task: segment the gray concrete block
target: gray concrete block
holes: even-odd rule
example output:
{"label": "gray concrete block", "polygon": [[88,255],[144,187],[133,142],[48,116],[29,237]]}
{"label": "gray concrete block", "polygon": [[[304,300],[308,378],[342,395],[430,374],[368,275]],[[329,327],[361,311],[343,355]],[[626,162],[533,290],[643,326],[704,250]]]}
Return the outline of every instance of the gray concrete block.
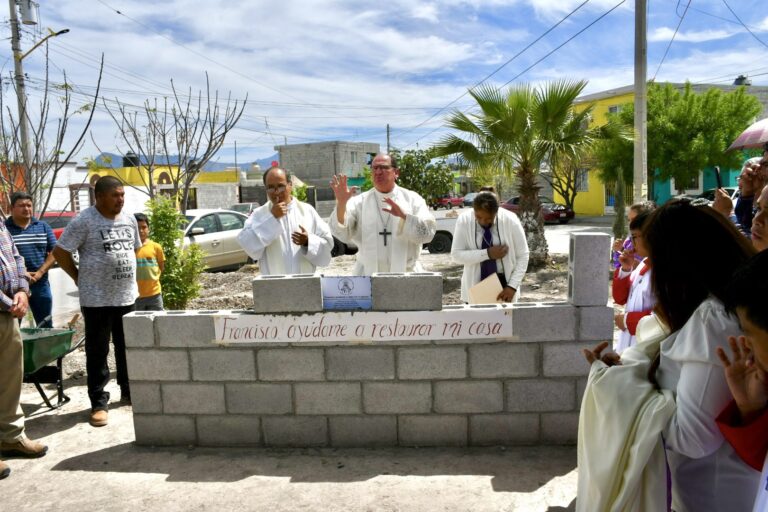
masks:
{"label": "gray concrete block", "polygon": [[388,348],[342,347],[344,348],[330,348],[326,350],[327,364],[327,380],[393,380],[395,375],[395,363],[394,348]]}
{"label": "gray concrete block", "polygon": [[189,311],[169,312],[158,313],[155,319],[156,345],[163,347],[209,347],[214,345],[215,334],[213,316]]}
{"label": "gray concrete block", "polygon": [[327,418],[316,416],[271,416],[262,418],[262,426],[265,446],[286,447],[326,446],[328,442]]}
{"label": "gray concrete block", "polygon": [[363,383],[363,403],[365,414],[395,414],[430,413],[432,406],[432,391],[430,382],[394,382],[390,383]]}
{"label": "gray concrete block", "polygon": [[161,385],[164,413],[169,414],[222,414],[226,412],[224,396],[224,384],[182,383],[165,383]]}
{"label": "gray concrete block", "polygon": [[332,414],[358,414],[362,412],[361,400],[361,383],[304,383],[294,385],[296,414],[319,414],[323,415]]}
{"label": "gray concrete block", "polygon": [[190,379],[189,357],[186,350],[164,350],[142,349],[127,349],[126,357],[129,377],[129,381],[185,381]]}
{"label": "gray concrete block", "polygon": [[520,306],[516,305],[513,309],[513,334],[519,342],[562,341],[571,341],[576,339],[576,332],[578,309],[566,303],[559,304],[538,304],[534,306]]}
{"label": "gray concrete block", "polygon": [[608,283],[607,279],[610,257],[611,238],[609,234],[599,233],[571,233],[569,258],[568,297],[569,303],[579,306],[604,306],[608,299]]}
{"label": "gray concrete block", "polygon": [[162,401],[160,388],[160,384],[156,383],[132,382],[130,384],[132,408],[134,413],[162,413]]}
{"label": "gray concrete block", "polygon": [[613,338],[614,318],[614,307],[604,306],[587,306],[579,308],[580,319],[577,339],[583,341],[589,341],[610,340]]}
{"label": "gray concrete block", "polygon": [[465,347],[457,346],[449,347],[433,347],[401,348],[397,350],[397,370],[398,378],[410,380],[420,379],[422,380],[463,378],[467,377],[467,355]]}
{"label": "gray concrete block", "polygon": [[167,446],[196,444],[196,430],[193,416],[178,416],[134,414],[133,421],[136,441],[137,445],[156,445]]}
{"label": "gray concrete block", "polygon": [[150,312],[133,312],[123,316],[123,326],[126,346],[127,348],[142,347],[152,347],[155,345],[154,322],[154,313]]}
{"label": "gray concrete block", "polygon": [[256,379],[256,368],[254,350],[242,350],[231,348],[224,349],[190,350],[190,355],[193,381],[237,381],[241,380],[252,381]]}
{"label": "gray concrete block", "polygon": [[526,445],[537,444],[539,437],[539,414],[484,414],[470,416],[469,420],[470,430],[470,444],[474,446],[503,445]]}
{"label": "gray concrete block", "polygon": [[260,418],[256,416],[196,416],[198,443],[201,446],[261,446],[261,437]]}
{"label": "gray concrete block", "polygon": [[259,379],[265,381],[317,381],[324,380],[325,368],[323,353],[323,349],[281,348],[279,349],[262,349],[257,352],[257,363]]}
{"label": "gray concrete block", "polygon": [[570,379],[564,380],[540,379],[509,380],[506,384],[507,396],[507,410],[513,412],[573,411],[576,407],[575,390],[575,381]]}
{"label": "gray concrete block", "polygon": [[455,415],[415,415],[413,416],[402,416],[398,417],[399,444],[403,446],[467,446],[467,417]]}
{"label": "gray concrete block", "polygon": [[323,310],[321,283],[320,275],[304,274],[284,275],[258,276],[252,280],[254,307],[255,313],[298,313],[319,312]]}
{"label": "gray concrete block", "polygon": [[397,421],[395,416],[338,416],[329,418],[330,438],[332,447],[358,447],[391,446],[397,446]]}
{"label": "gray concrete block", "polygon": [[240,414],[290,414],[293,410],[291,384],[238,383],[225,385],[226,401],[226,408],[229,413]]}
{"label": "gray concrete block", "polygon": [[547,413],[541,414],[541,444],[575,444],[578,437],[578,432],[579,412],[572,412],[570,413]]}
{"label": "gray concrete block", "polygon": [[513,342],[508,343],[489,345],[477,345],[469,347],[469,369],[470,377],[477,378],[522,377],[528,377],[537,376],[539,372],[539,344],[533,343],[522,343]]}
{"label": "gray concrete block", "polygon": [[371,278],[372,298],[372,310],[377,311],[438,311],[442,309],[442,299],[443,289],[442,274],[433,272],[414,272],[410,273],[374,273]]}
{"label": "gray concrete block", "polygon": [[447,381],[434,383],[434,408],[436,413],[486,413],[503,411],[504,406],[503,401],[503,387],[501,381]]}
{"label": "gray concrete block", "polygon": [[576,342],[574,343],[546,343],[542,344],[543,356],[543,376],[548,377],[572,376],[576,377],[585,376],[589,373],[589,365],[586,361],[581,351],[582,349],[594,345],[589,343]]}

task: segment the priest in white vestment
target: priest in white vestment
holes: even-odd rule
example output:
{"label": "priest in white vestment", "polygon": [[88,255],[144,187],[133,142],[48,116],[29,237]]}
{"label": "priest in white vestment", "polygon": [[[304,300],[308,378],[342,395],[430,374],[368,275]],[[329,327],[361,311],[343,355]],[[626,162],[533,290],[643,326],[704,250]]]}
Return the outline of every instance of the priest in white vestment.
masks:
{"label": "priest in white vestment", "polygon": [[315,272],[317,267],[327,266],[331,259],[331,250],[334,244],[329,227],[312,206],[295,199],[291,194],[291,178],[288,172],[278,167],[272,167],[265,172],[264,179],[269,201],[252,212],[238,238],[239,243],[251,258],[258,261],[261,275],[307,274]]}
{"label": "priest in white vestment", "polygon": [[503,288],[496,300],[506,302],[512,302],[518,300],[520,287],[528,266],[529,250],[522,225],[516,214],[499,207],[498,198],[491,192],[479,192],[473,203],[473,210],[462,213],[457,220],[453,240],[451,255],[456,262],[464,264],[462,278],[461,299],[465,302],[469,302],[469,289],[493,273],[498,275]]}
{"label": "priest in white vestment", "polygon": [[389,155],[379,154],[373,160],[371,165],[374,188],[354,197],[348,187],[346,176],[334,176],[331,186],[336,198],[336,207],[330,218],[332,234],[343,242],[356,244],[359,248],[354,273],[358,275],[371,275],[376,272],[417,272],[423,270],[418,260],[423,245],[431,241],[436,231],[436,222],[425,201],[418,193],[396,186],[396,180],[399,175],[396,160]]}

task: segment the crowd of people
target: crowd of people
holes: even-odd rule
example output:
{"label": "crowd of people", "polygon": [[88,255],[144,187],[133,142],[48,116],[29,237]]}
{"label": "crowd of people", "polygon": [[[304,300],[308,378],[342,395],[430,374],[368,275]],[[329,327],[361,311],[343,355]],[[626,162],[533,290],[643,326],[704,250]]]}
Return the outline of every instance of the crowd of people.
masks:
{"label": "crowd of people", "polygon": [[768,511],[768,376],[768,241],[766,227],[768,200],[768,146],[763,156],[746,162],[739,178],[740,197],[735,205],[721,188],[712,207],[677,198],[655,209],[650,205],[634,205],[630,210],[630,240],[618,242],[613,288],[614,302],[626,305],[626,312],[615,317],[621,333],[614,351],[606,352],[608,341],[583,351],[591,369],[581,408],[578,445],[579,475],[577,510],[761,511]]}

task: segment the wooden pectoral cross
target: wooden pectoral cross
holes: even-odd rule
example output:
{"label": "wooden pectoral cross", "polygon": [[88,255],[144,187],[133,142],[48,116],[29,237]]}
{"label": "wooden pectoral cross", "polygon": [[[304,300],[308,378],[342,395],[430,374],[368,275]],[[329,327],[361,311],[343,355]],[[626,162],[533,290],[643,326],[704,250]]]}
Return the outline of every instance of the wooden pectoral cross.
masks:
{"label": "wooden pectoral cross", "polygon": [[387,237],[393,233],[388,231],[386,226],[385,226],[382,232],[377,233],[381,235],[384,237],[384,246],[387,246]]}

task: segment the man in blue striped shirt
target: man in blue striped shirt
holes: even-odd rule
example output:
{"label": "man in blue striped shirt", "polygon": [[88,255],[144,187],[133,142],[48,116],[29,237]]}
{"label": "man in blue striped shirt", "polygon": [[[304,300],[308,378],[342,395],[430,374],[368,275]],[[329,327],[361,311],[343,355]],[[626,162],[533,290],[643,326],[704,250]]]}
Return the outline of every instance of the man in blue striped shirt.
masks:
{"label": "man in blue striped shirt", "polygon": [[56,244],[56,239],[52,229],[48,224],[33,217],[33,200],[31,195],[25,192],[14,192],[11,196],[11,216],[6,221],[6,226],[12,237],[19,252],[24,259],[26,268],[26,274],[30,284],[30,294],[29,305],[36,323],[41,327],[52,327],[52,295],[47,273],[55,261],[52,252]]}

